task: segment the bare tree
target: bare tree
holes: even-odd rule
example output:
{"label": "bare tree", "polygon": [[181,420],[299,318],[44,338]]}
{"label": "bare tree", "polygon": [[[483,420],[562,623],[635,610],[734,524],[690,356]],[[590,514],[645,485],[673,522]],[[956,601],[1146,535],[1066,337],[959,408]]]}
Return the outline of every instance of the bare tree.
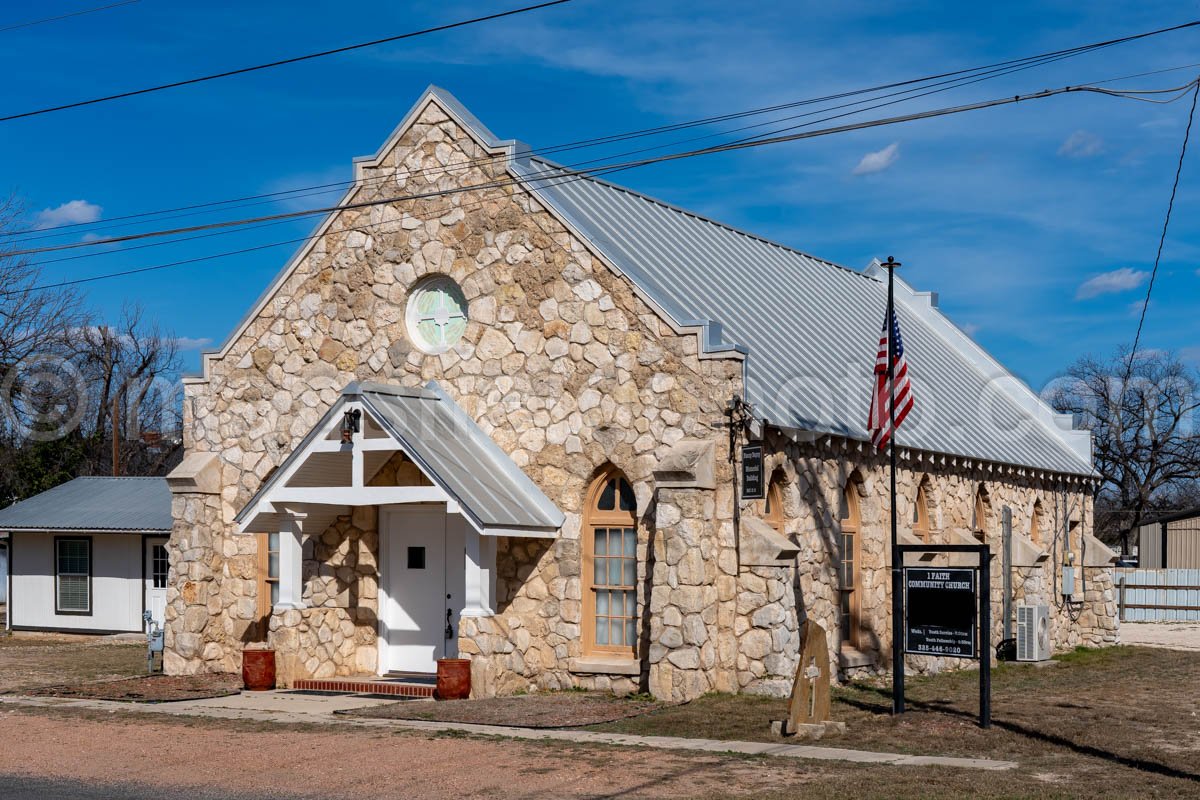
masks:
{"label": "bare tree", "polygon": [[1106,362],[1084,357],[1071,366],[1050,400],[1058,411],[1073,414],[1078,424],[1094,433],[1094,465],[1102,481],[1096,497],[1096,530],[1110,541],[1120,540],[1124,551],[1128,553],[1130,532],[1160,509],[1194,493],[1200,473],[1200,437],[1195,426],[1200,420],[1200,375],[1171,352],[1143,351],[1130,361],[1128,350],[1122,350]]}
{"label": "bare tree", "polygon": [[87,424],[91,435],[99,443],[107,443],[109,447],[97,447],[90,460],[92,469],[97,472],[113,470],[111,442],[115,436],[119,445],[119,462],[114,466],[117,474],[158,474],[169,465],[178,450],[176,433],[179,428],[179,408],[175,378],[180,368],[176,339],[145,319],[141,306],[125,306],[119,323],[91,325],[80,328],[72,338],[73,355],[89,387],[91,416]]}

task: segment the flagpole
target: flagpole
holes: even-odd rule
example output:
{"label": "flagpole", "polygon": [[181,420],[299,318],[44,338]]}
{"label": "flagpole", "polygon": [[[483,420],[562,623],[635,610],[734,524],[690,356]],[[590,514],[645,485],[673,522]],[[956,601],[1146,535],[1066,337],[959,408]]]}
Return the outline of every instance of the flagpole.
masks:
{"label": "flagpole", "polygon": [[894,300],[894,270],[902,265],[889,256],[883,266],[888,272],[887,318],[888,336],[889,435],[888,440],[890,467],[890,507],[892,586],[892,685],[893,715],[905,713],[903,646],[902,569],[899,550],[898,530],[896,463],[895,387],[895,366],[896,356]]}

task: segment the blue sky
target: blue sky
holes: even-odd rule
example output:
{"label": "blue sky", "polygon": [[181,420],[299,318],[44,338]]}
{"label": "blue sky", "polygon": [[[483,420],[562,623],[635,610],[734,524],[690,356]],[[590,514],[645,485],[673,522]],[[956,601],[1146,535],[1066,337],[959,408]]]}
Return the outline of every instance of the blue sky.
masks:
{"label": "blue sky", "polygon": [[[779,103],[1068,47],[1200,18],[1198,3],[815,3],[641,2],[579,0],[569,5],[463,30],[138,98],[0,124],[0,186],[25,200],[31,225],[96,219],[347,179],[352,157],[372,153],[429,82],[448,88],[500,136],[520,138],[537,147]],[[1186,122],[1188,100],[1161,106],[1078,94],[929,121],[637,169],[614,177],[624,184],[833,261],[861,269],[874,256],[895,255],[917,289],[938,291],[944,312],[1037,389],[1081,353],[1105,354],[1133,336]],[[519,2],[141,2],[134,5],[0,34],[0,66],[5,72],[4,114],[342,45],[517,6]],[[283,247],[86,286],[88,298],[104,315],[115,316],[125,301],[139,301],[187,347],[188,368],[196,367],[200,346],[219,344],[295,248]],[[1143,342],[1200,359],[1194,311],[1200,292],[1200,152],[1186,168]],[[1200,62],[1200,30],[1190,30],[978,84],[887,109],[901,113]],[[304,236],[314,223],[305,221],[203,240],[46,264],[47,281],[167,262]],[[102,3],[54,0],[35,5],[0,3],[0,27]],[[1123,87],[1176,86],[1192,78],[1200,67],[1114,84]],[[299,207],[293,202],[232,212],[254,215]],[[332,202],[337,192],[302,202]]]}

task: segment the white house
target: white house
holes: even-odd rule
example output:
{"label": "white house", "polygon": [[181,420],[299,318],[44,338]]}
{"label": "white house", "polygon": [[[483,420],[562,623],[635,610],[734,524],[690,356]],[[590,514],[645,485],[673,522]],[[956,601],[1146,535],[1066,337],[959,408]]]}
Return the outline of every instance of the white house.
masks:
{"label": "white house", "polygon": [[171,498],[165,478],[127,477],[81,477],[0,510],[0,531],[8,535],[8,628],[19,630],[99,633],[142,632],[144,611],[149,608],[161,625],[164,617],[168,566],[165,546],[172,527]]}

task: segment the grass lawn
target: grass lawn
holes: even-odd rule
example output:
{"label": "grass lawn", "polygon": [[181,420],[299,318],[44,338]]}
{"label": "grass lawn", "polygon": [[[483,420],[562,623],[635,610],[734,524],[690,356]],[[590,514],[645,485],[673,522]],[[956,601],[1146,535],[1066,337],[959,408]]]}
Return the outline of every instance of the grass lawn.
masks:
{"label": "grass lawn", "polygon": [[23,634],[0,636],[0,693],[21,691],[39,687],[121,678],[144,674],[146,649],[144,644],[116,642],[100,637]]}
{"label": "grass lawn", "polygon": [[[986,796],[1161,797],[1200,796],[1200,654],[1158,649],[1120,647],[1101,650],[1082,650],[1058,658],[1056,667],[1003,664],[993,672],[993,729],[977,728],[978,672],[972,671],[909,679],[906,693],[911,711],[899,720],[891,718],[888,686],[860,684],[834,691],[833,718],[848,723],[846,736],[820,743],[835,746],[906,753],[986,757],[1020,762],[1020,770],[1001,773],[962,774],[942,791],[939,780],[924,786],[896,769],[887,780],[899,794],[918,796],[951,796],[966,790]],[[748,696],[709,695],[691,703],[589,728],[629,733],[763,741],[784,741],[770,733],[768,720],[784,718],[786,701]]]}

